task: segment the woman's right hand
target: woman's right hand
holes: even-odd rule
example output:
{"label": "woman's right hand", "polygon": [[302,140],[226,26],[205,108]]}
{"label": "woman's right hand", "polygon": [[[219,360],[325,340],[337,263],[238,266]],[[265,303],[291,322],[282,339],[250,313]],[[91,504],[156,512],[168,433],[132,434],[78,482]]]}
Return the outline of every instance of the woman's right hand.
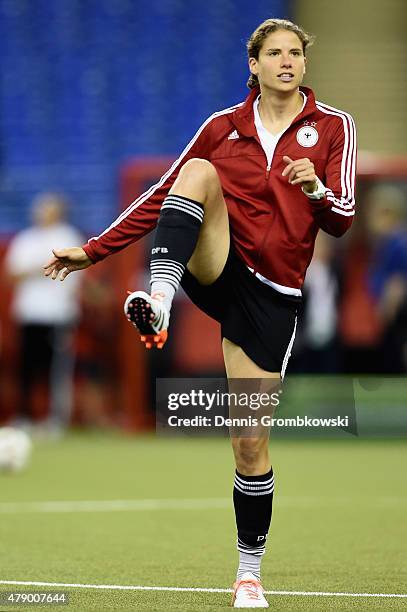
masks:
{"label": "woman's right hand", "polygon": [[63,281],[71,272],[87,268],[93,263],[82,247],[72,247],[69,248],[52,251],[54,255],[47,264],[43,266],[45,276],[50,276],[53,280],[57,279],[60,273],[60,280]]}

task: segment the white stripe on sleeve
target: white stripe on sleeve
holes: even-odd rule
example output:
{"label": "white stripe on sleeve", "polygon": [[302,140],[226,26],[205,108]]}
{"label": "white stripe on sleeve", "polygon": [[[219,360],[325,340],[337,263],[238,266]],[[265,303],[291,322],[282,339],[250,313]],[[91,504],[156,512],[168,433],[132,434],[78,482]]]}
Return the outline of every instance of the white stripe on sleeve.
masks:
{"label": "white stripe on sleeve", "polygon": [[160,179],[157,183],[151,186],[147,191],[142,194],[127,207],[127,209],[120,214],[115,221],[98,236],[90,238],[88,242],[98,239],[116,226],[149,198],[153,195],[156,190],[162,186],[165,182],[181,163],[199,137],[206,126],[217,117],[234,112],[238,108],[244,104],[243,102],[213,114],[204,122],[195,135],[169,169]]}
{"label": "white stripe on sleeve", "polygon": [[344,143],[341,164],[341,198],[336,198],[331,189],[327,188],[326,193],[326,197],[334,206],[330,209],[338,213],[340,209],[349,212],[343,216],[352,216],[352,212],[355,202],[354,196],[355,182],[356,150],[356,132],[353,118],[349,114],[322,103],[316,102],[317,107],[321,112],[339,117],[342,121],[344,132]]}

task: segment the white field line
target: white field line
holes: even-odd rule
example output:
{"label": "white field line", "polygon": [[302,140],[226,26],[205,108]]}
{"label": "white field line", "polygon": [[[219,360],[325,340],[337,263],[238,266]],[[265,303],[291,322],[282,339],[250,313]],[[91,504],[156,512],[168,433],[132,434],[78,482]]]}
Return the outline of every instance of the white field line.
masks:
{"label": "white field line", "polygon": [[[231,498],[192,498],[152,499],[143,499],[89,500],[56,500],[28,502],[0,502],[0,514],[33,513],[62,513],[146,511],[175,510],[232,509],[232,503]],[[352,507],[370,505],[372,499],[368,497],[362,498],[348,498],[310,497],[295,497],[281,496],[277,502],[280,507],[308,508],[317,507],[347,506],[352,503]],[[384,507],[395,506],[399,507],[407,504],[407,498],[378,496],[374,500],[374,505]]]}
{"label": "white field line", "polygon": [[[231,593],[233,589],[213,588],[185,587],[142,586],[138,585],[112,585],[67,583],[31,581],[20,581],[0,580],[0,584],[12,586],[18,585],[23,586],[36,586],[55,587],[70,588],[91,589],[114,590],[143,591],[191,592],[214,593]],[[389,593],[360,593],[309,591],[265,591],[265,594],[272,595],[303,596],[351,597],[390,598],[407,598],[407,594]]]}
{"label": "white field line", "polygon": [[12,502],[0,503],[0,514],[19,513],[66,513],[89,512],[145,511],[160,510],[192,510],[232,508],[232,503],[230,498],[192,498],[190,499],[150,499],[128,500],[105,500],[73,501],[54,501],[32,502]]}

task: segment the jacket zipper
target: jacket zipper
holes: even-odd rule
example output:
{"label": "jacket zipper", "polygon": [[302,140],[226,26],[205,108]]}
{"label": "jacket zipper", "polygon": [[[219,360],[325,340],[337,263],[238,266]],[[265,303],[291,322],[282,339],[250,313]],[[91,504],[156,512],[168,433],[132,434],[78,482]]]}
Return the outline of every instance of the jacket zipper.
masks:
{"label": "jacket zipper", "polygon": [[266,168],[266,180],[270,179],[269,178],[271,167],[271,163],[268,162]]}

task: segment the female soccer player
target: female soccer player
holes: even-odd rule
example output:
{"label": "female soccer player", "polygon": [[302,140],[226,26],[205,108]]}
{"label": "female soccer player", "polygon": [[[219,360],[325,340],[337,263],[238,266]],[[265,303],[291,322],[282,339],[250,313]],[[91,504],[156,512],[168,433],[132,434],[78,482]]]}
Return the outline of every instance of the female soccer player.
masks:
{"label": "female soccer player", "polygon": [[[54,256],[45,267],[45,274],[63,280],[72,271],[82,269],[125,247],[158,226],[151,258],[151,294],[136,290],[126,299],[125,312],[138,329],[147,348],[163,346],[166,340],[173,297],[180,283],[195,304],[221,324],[223,355],[228,378],[275,379],[283,378],[295,336],[296,316],[306,269],[310,262],[317,233],[320,229],[339,237],[350,227],[354,213],[354,183],[356,146],[354,122],[349,114],[316,101],[312,90],[301,86],[306,66],[305,52],[312,39],[303,29],[287,20],[267,19],[252,33],[247,45],[250,74],[248,85],[250,93],[244,102],[214,114],[205,122],[180,156],[159,182],[138,198],[99,236],[91,239],[86,245],[54,252]],[[271,520],[274,483],[268,448],[268,437],[232,437],[236,468],[233,497],[236,519],[240,560],[234,590],[233,607],[268,607],[260,582],[260,565]]]}

